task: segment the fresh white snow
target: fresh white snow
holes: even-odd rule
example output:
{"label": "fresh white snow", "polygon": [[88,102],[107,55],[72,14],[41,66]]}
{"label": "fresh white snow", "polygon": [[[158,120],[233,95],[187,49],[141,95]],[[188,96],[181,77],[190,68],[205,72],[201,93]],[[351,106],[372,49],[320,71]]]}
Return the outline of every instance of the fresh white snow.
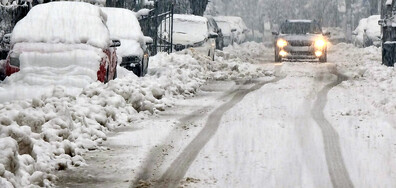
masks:
{"label": "fresh white snow", "polygon": [[11,43],[13,44],[21,42],[42,43],[55,43],[78,44],[80,43],[87,44],[104,49],[108,47],[110,43],[109,32],[104,23],[106,22],[106,14],[103,13],[99,7],[87,3],[79,2],[52,2],[35,6],[29,11],[28,15],[18,22],[13,30],[11,38]]}

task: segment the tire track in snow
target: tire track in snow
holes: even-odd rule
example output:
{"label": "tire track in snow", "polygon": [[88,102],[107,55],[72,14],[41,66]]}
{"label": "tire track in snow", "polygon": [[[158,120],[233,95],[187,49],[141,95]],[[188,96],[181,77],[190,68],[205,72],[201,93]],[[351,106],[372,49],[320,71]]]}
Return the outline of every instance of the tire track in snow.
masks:
{"label": "tire track in snow", "polygon": [[[210,114],[204,128],[197,135],[187,146],[172,163],[170,166],[154,186],[161,188],[168,187],[170,188],[177,187],[179,183],[185,175],[187,171],[191,165],[198,155],[201,150],[215,134],[220,124],[223,114],[233,107],[238,103],[248,94],[259,89],[263,86],[270,83],[275,83],[285,78],[287,76],[278,76],[272,80],[258,83],[253,86],[249,89],[245,90],[238,90],[232,99],[228,102],[218,107],[215,111]],[[280,72],[281,67],[277,66],[276,68],[276,72]]]}
{"label": "tire track in snow", "polygon": [[313,118],[317,123],[322,131],[325,153],[328,170],[333,187],[340,188],[350,188],[354,186],[351,180],[348,172],[345,166],[341,151],[339,136],[337,132],[330,123],[325,117],[323,112],[326,105],[327,101],[328,94],[331,89],[340,84],[348,78],[343,75],[338,73],[335,68],[329,72],[337,76],[337,80],[331,83],[326,86],[319,92],[313,108],[311,111]]}

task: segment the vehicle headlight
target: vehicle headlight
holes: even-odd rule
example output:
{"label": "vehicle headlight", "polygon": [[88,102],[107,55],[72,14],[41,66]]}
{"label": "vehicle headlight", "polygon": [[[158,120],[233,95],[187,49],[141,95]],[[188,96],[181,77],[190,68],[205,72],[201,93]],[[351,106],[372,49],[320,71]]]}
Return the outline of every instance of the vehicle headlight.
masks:
{"label": "vehicle headlight", "polygon": [[318,48],[322,48],[326,45],[326,41],[322,39],[319,39],[315,41],[315,47]]}
{"label": "vehicle headlight", "polygon": [[288,42],[286,40],[282,39],[278,39],[277,42],[277,46],[280,48],[282,48],[288,45]]}

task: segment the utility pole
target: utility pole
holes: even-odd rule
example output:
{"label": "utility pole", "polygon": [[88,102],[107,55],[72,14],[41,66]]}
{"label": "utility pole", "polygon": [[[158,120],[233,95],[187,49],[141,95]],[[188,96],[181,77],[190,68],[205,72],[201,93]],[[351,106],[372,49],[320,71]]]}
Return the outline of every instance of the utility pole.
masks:
{"label": "utility pole", "polygon": [[351,0],[345,0],[346,6],[346,36],[347,42],[351,42],[352,40],[352,4]]}

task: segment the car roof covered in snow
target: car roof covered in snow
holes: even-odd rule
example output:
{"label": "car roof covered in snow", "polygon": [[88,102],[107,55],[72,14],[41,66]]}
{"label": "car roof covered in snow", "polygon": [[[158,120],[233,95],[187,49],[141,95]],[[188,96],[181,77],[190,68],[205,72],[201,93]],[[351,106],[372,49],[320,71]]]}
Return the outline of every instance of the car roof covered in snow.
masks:
{"label": "car roof covered in snow", "polygon": [[136,16],[136,13],[130,10],[121,8],[108,8],[103,7],[101,10],[107,14],[107,20],[106,25],[107,25],[110,32],[110,35],[112,39],[131,39],[136,40],[138,41],[143,40],[143,34],[138,20]]}
{"label": "car roof covered in snow", "polygon": [[201,22],[205,23],[207,22],[207,18],[200,16],[191,15],[183,14],[174,14],[174,20],[184,21],[195,22]]}
{"label": "car roof covered in snow", "polygon": [[21,42],[40,43],[53,43],[76,44],[85,43],[100,48],[105,48],[109,46],[110,42],[109,32],[105,24],[107,18],[105,13],[103,13],[99,7],[83,2],[64,2],[52,2],[38,5],[32,8],[27,15],[27,16],[17,23],[12,33],[11,42],[13,44]]}
{"label": "car roof covered in snow", "polygon": [[310,20],[286,20],[286,22],[295,23],[311,23],[314,21]]}

